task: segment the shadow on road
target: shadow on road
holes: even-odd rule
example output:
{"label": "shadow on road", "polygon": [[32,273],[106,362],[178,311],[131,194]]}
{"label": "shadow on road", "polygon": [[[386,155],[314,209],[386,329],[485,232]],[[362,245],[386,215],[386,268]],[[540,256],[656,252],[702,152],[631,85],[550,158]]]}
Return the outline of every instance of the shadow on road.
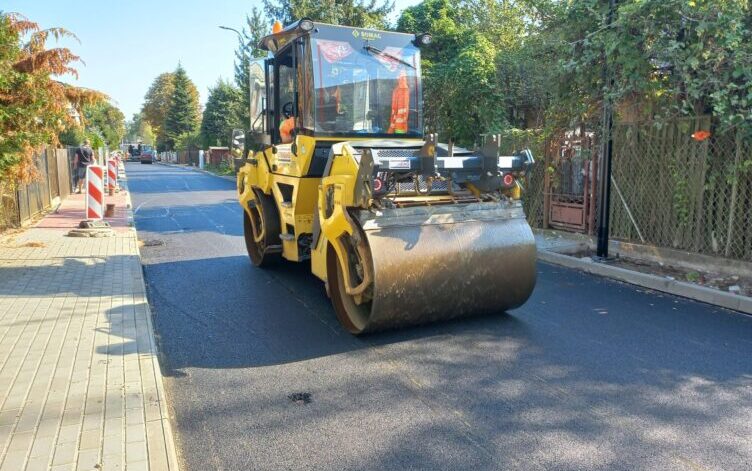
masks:
{"label": "shadow on road", "polygon": [[[230,391],[216,391],[216,399],[204,401],[180,415],[180,422],[188,431],[202,436],[205,425],[231,431],[237,453],[222,456],[222,463],[268,470],[301,454],[279,436],[306,445],[305,457],[322,468],[334,469],[330,455],[349,461],[348,469],[396,469],[420,462],[420,469],[662,469],[679,466],[699,470],[708,462],[723,470],[749,455],[748,445],[736,439],[750,431],[745,416],[750,410],[752,324],[747,317],[721,313],[698,335],[698,323],[709,319],[705,306],[635,290],[631,287],[568,271],[565,278],[554,268],[542,266],[539,289],[527,305],[516,312],[437,324],[356,338],[339,328],[322,288],[304,264],[286,264],[265,272],[250,267],[244,256],[149,266],[150,279],[159,272],[192,273],[198,269],[209,279],[229,273],[222,290],[201,301],[191,296],[180,310],[166,303],[161,286],[153,298],[158,312],[157,322],[172,374],[204,368],[255,368],[250,380],[225,384]],[[308,405],[291,404],[288,395],[297,391],[310,393],[312,400]],[[192,457],[204,468],[213,466],[204,455]],[[182,294],[188,292],[178,279],[173,281]],[[202,371],[200,378],[220,376]],[[290,294],[279,296],[280,285]]]}
{"label": "shadow on road", "polygon": [[[209,368],[242,368],[284,364],[425,337],[445,335],[449,332],[483,330],[495,325],[509,335],[522,328],[518,320],[505,314],[444,323],[360,337],[354,337],[342,329],[336,319],[322,282],[310,273],[310,267],[305,264],[285,263],[267,270],[252,267],[245,256],[150,264],[145,267],[148,296],[154,308],[155,323],[167,361],[166,374],[175,374],[176,370],[188,367]],[[212,291],[204,289],[203,284],[215,287]]]}
{"label": "shadow on road", "polygon": [[[159,201],[159,192],[186,191],[175,208],[177,228],[191,234],[177,236],[165,246],[145,249],[144,268],[168,386],[174,402],[186,462],[194,469],[286,469],[294,466],[322,469],[743,469],[752,454],[748,438],[752,433],[752,317],[545,264],[538,264],[538,284],[529,302],[515,311],[353,338],[339,326],[321,282],[311,274],[309,264],[284,263],[267,271],[252,267],[243,252],[241,237],[224,238],[193,232],[192,218],[211,218],[240,231],[240,207],[224,203],[232,192],[203,193],[205,184],[231,190],[232,183],[214,179],[194,180],[188,172],[168,172],[165,183],[150,183],[147,170],[136,174],[151,198]],[[136,218],[140,232],[156,238],[174,229],[155,207],[149,218]],[[309,393],[311,401],[302,405],[289,399],[293,393]],[[179,188],[184,174],[191,191]],[[191,216],[187,200],[200,208]]]}

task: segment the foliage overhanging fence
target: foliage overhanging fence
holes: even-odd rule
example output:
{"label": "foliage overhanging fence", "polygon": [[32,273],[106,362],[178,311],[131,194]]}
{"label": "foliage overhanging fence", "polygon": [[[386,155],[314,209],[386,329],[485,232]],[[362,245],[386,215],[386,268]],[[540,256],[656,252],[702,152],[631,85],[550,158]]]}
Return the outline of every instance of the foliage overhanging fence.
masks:
{"label": "foliage overhanging fence", "polygon": [[678,119],[660,128],[650,125],[619,124],[614,129],[613,180],[611,206],[611,236],[620,239],[730,258],[752,261],[752,233],[747,226],[752,219],[752,143],[738,131],[714,132],[708,140],[697,142],[691,136],[694,131],[711,129],[711,119],[707,117]]}
{"label": "foliage overhanging fence", "polygon": [[[661,126],[650,123],[619,123],[614,126],[613,144],[610,236],[615,239],[752,262],[752,231],[748,228],[752,217],[752,141],[737,130],[717,131],[710,116],[677,119]],[[545,173],[558,171],[553,168],[546,168],[543,151],[558,152],[539,138],[537,148],[538,164],[529,178],[525,201],[528,218],[533,227],[544,228]],[[699,142],[691,137],[696,130],[713,130],[710,138]]]}
{"label": "foliage overhanging fence", "polygon": [[20,184],[12,181],[0,180],[0,230],[19,226],[29,222],[37,215],[50,208],[54,199],[59,197],[61,200],[68,196],[72,190],[72,174],[71,169],[73,151],[66,149],[47,149],[34,156],[38,178],[27,184]]}

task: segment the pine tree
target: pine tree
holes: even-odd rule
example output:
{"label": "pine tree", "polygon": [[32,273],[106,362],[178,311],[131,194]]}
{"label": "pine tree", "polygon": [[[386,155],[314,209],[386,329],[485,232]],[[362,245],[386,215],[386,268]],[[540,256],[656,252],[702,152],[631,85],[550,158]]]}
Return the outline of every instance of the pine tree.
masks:
{"label": "pine tree", "polygon": [[388,15],[394,10],[394,2],[386,0],[379,4],[378,0],[263,0],[264,10],[269,17],[280,21],[286,25],[305,17],[322,22],[356,27],[379,28],[384,28],[388,26]]}
{"label": "pine tree", "polygon": [[174,74],[174,87],[165,121],[164,129],[165,133],[165,144],[168,149],[173,149],[177,138],[185,133],[193,132],[198,128],[199,122],[199,112],[198,97],[191,93],[191,88],[196,88],[188,77],[183,67],[179,64]]}
{"label": "pine tree", "polygon": [[209,90],[209,94],[203,114],[201,129],[201,135],[204,145],[209,146],[229,146],[230,136],[231,132],[234,127],[238,127],[237,115],[241,104],[240,92],[237,87],[227,81],[219,80],[215,86]]}

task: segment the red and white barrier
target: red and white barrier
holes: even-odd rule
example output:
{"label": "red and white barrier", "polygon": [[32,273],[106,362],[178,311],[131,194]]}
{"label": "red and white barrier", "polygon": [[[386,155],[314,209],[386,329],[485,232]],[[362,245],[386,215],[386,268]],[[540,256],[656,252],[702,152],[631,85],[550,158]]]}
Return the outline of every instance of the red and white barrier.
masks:
{"label": "red and white barrier", "polygon": [[105,167],[97,165],[88,165],[86,173],[86,187],[87,191],[86,206],[86,218],[92,220],[99,220],[103,219],[104,213],[104,183]]}
{"label": "red and white barrier", "polygon": [[108,190],[113,191],[117,188],[118,168],[118,163],[116,159],[109,159],[107,165],[107,173],[108,175],[107,180]]}

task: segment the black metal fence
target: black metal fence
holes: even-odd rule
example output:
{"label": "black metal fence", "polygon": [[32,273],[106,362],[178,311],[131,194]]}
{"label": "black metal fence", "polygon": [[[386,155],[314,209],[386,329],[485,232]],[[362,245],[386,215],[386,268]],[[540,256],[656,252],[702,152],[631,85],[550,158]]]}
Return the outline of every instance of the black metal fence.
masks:
{"label": "black metal fence", "polygon": [[529,223],[534,227],[543,227],[544,221],[544,181],[546,167],[544,157],[547,150],[547,143],[541,130],[510,130],[502,133],[500,149],[506,155],[526,148],[531,150],[537,162],[532,168],[524,183],[523,202]]}

